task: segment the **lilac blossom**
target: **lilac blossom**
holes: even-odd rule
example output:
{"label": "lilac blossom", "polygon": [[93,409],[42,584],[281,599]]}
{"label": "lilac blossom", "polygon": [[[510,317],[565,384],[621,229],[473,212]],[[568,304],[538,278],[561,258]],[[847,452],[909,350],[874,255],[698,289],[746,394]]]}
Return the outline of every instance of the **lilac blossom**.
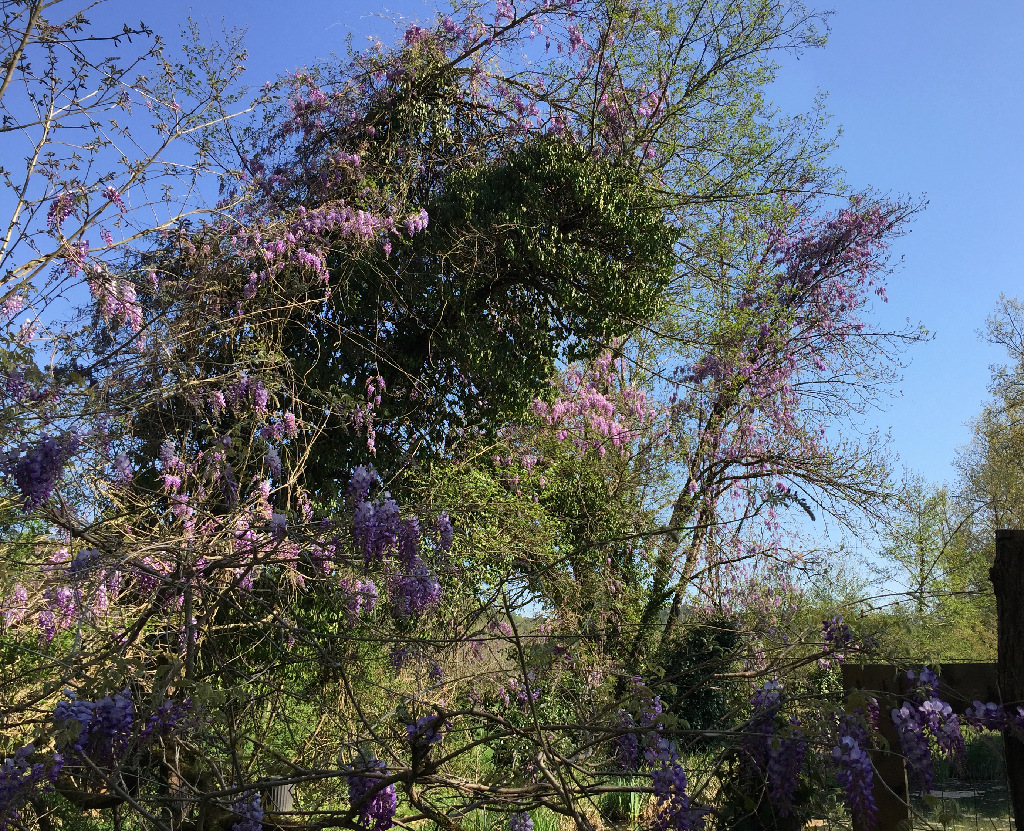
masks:
{"label": "lilac blossom", "polygon": [[350,623],[355,623],[362,615],[373,613],[378,597],[378,588],[372,579],[358,579],[351,581],[343,578],[340,582],[340,586],[347,595],[346,605]]}
{"label": "lilac blossom", "polygon": [[960,729],[958,716],[952,712],[951,705],[937,698],[933,697],[918,705],[922,720],[940,752],[951,761],[962,757],[964,750],[964,742]]}
{"label": "lilac blossom", "polygon": [[255,515],[268,522],[272,520],[274,512],[270,500],[272,489],[272,484],[270,480],[266,479],[255,479],[256,488],[251,492],[250,497],[254,499],[252,510]]}

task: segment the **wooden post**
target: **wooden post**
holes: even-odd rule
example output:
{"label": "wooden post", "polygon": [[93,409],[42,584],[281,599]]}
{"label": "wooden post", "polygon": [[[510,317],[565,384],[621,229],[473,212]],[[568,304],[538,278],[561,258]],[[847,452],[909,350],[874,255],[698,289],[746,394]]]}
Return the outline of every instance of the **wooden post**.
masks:
{"label": "wooden post", "polygon": [[[1024,530],[996,530],[996,559],[990,571],[997,607],[998,655],[998,679],[1001,703],[1012,710],[1024,703]],[[1006,766],[1015,821],[1019,828],[1024,821],[1024,742],[1004,730]]]}

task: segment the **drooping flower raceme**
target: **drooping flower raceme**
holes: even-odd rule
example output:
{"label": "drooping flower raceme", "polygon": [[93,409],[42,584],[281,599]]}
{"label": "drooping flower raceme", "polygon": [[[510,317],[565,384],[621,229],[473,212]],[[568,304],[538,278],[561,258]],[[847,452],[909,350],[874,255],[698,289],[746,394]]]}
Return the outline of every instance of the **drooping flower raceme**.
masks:
{"label": "drooping flower raceme", "polygon": [[1007,727],[1008,723],[1007,712],[1003,706],[993,702],[983,702],[976,700],[965,712],[965,719],[967,723],[974,727],[996,731],[1001,731]]}
{"label": "drooping flower raceme", "polygon": [[393,818],[397,809],[398,800],[395,785],[391,784],[381,787],[380,778],[387,775],[387,768],[385,762],[371,756],[360,760],[347,779],[350,806],[358,812],[358,822],[365,828],[375,831],[386,831],[393,826]]}
{"label": "drooping flower raceme", "polygon": [[808,745],[807,740],[798,718],[794,716],[790,720],[789,730],[775,738],[770,738],[767,766],[767,781],[769,794],[781,817],[785,817],[791,814],[801,771],[803,767]]}
{"label": "drooping flower raceme", "polygon": [[906,674],[908,681],[915,685],[909,695],[910,700],[892,711],[892,719],[897,731],[908,771],[915,782],[926,792],[930,792],[933,784],[932,743],[945,757],[952,760],[962,754],[964,746],[958,718],[952,711],[950,705],[937,697],[938,678],[934,671],[926,668],[917,673],[910,671]]}
{"label": "drooping flower raceme", "polygon": [[391,599],[396,612],[400,618],[408,618],[423,613],[437,604],[441,597],[441,586],[435,575],[418,557],[416,562],[410,567],[407,573],[399,575],[391,584]]}
{"label": "drooping flower raceme", "polygon": [[509,831],[534,831],[534,824],[528,812],[520,812],[511,815],[509,821]]}
{"label": "drooping flower raceme", "polygon": [[116,764],[128,747],[131,739],[135,714],[134,704],[130,690],[126,688],[121,692],[106,696],[94,702],[79,698],[76,693],[70,690],[65,691],[66,698],[57,704],[53,714],[53,721],[70,731],[66,743],[58,745],[58,750],[66,754],[87,756],[93,763],[108,766]]}
{"label": "drooping flower raceme", "polygon": [[[34,794],[39,785],[46,780],[46,768],[41,762],[30,763],[29,759],[35,752],[34,744],[28,744],[16,750],[13,757],[5,758],[0,768],[0,831],[6,831],[13,824],[17,825],[21,809]],[[55,757],[56,770],[59,771],[59,757]]]}
{"label": "drooping flower raceme", "polygon": [[79,436],[70,430],[56,437],[44,433],[36,444],[24,444],[4,454],[0,460],[0,470],[9,477],[24,499],[24,511],[30,512],[44,503],[50,496],[66,464],[76,452],[80,444]]}
{"label": "drooping flower raceme", "polygon": [[870,829],[874,827],[877,813],[873,790],[873,769],[867,751],[854,736],[842,736],[839,744],[833,748],[832,755],[837,765],[837,777],[845,793],[847,804],[854,818],[863,828]]}
{"label": "drooping flower raceme", "polygon": [[892,719],[897,731],[906,765],[914,781],[926,792],[931,792],[933,777],[932,760],[930,745],[917,707],[910,703],[905,703],[899,708],[892,709]]}
{"label": "drooping flower raceme", "polygon": [[1019,738],[1024,739],[1024,707],[1018,705],[1011,709],[993,702],[974,701],[972,706],[968,707],[965,712],[965,719],[968,724],[978,728],[999,731],[1008,729]]}
{"label": "drooping flower raceme", "polygon": [[653,831],[695,831],[704,827],[707,809],[692,806],[689,797],[686,792],[687,782],[685,771],[677,761],[653,772],[652,785],[658,811],[652,826]]}
{"label": "drooping flower raceme", "polygon": [[263,825],[263,811],[260,792],[254,791],[248,791],[237,799],[232,806],[232,810],[239,818],[231,827],[232,831],[262,831]]}
{"label": "drooping flower raceme", "polygon": [[406,726],[406,732],[413,747],[420,748],[426,748],[437,744],[443,738],[443,719],[440,714],[432,713],[417,718],[415,722]]}

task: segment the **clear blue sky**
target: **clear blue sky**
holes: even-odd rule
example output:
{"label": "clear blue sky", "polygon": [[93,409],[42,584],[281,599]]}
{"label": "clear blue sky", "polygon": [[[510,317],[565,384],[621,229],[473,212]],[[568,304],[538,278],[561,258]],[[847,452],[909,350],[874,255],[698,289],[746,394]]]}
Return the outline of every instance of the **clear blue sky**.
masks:
{"label": "clear blue sky", "polygon": [[[890,431],[902,464],[937,482],[950,478],[955,449],[970,437],[965,422],[978,412],[985,398],[989,364],[1002,359],[999,352],[981,343],[976,334],[1001,293],[1024,294],[1024,272],[1017,242],[1024,219],[1024,155],[1021,151],[1024,119],[1024,3],[1007,0],[844,0],[832,16],[829,46],[787,59],[772,96],[785,112],[807,110],[818,89],[829,92],[829,110],[844,131],[835,158],[850,185],[929,199],[929,205],[894,251],[905,260],[892,278],[888,304],[876,310],[885,324],[922,323],[937,337],[913,351],[900,398],[878,417],[879,426]],[[216,32],[221,24],[249,27],[250,81],[254,86],[343,48],[350,33],[360,46],[368,34],[390,41],[395,27],[380,15],[430,22],[436,3],[423,0],[394,0],[385,6],[365,0],[245,0],[208,0],[191,8],[192,15]],[[145,21],[162,32],[171,32],[181,23],[187,7],[160,3]],[[109,13],[127,9],[134,18],[140,4],[115,2]]]}

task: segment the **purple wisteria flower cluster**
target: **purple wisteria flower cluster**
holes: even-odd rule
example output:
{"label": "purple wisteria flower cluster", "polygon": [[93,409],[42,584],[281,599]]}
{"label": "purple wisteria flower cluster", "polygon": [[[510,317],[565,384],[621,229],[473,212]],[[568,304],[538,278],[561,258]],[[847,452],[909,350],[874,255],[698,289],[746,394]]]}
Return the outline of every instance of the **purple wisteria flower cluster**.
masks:
{"label": "purple wisteria flower cluster", "polygon": [[31,388],[22,371],[18,369],[14,369],[7,374],[4,382],[3,389],[7,396],[14,402],[19,402],[27,398],[31,392]]}
{"label": "purple wisteria flower cluster", "polygon": [[534,825],[530,814],[524,811],[512,814],[509,820],[509,831],[534,831]]}
{"label": "purple wisteria flower cluster", "polygon": [[672,762],[655,771],[652,778],[652,787],[656,802],[657,813],[651,827],[655,831],[696,831],[703,828],[708,809],[692,805],[687,792],[687,778],[684,770],[678,762]]}
{"label": "purple wisteria flower cluster", "polygon": [[937,697],[938,678],[934,671],[926,668],[917,673],[908,670],[907,679],[913,686],[908,699],[901,707],[892,709],[892,719],[897,731],[908,771],[915,782],[926,792],[931,792],[934,777],[932,761],[932,745],[949,760],[960,758],[965,750],[958,717],[952,712],[950,705]]}
{"label": "purple wisteria flower cluster", "polygon": [[258,791],[248,791],[240,796],[232,805],[232,810],[239,818],[231,827],[233,831],[262,831],[263,810],[261,796]]}
{"label": "purple wisteria flower cluster", "polygon": [[840,739],[840,743],[832,749],[832,755],[837,767],[837,777],[846,797],[847,804],[855,821],[863,828],[870,829],[874,827],[877,813],[873,790],[874,780],[872,765],[865,746],[853,736],[845,735]]}
{"label": "purple wisteria flower cluster", "polygon": [[158,707],[156,711],[150,715],[140,733],[139,740],[141,745],[155,739],[167,736],[175,731],[192,711],[192,699],[186,699],[180,702],[168,700]]}
{"label": "purple wisteria flower cluster", "polygon": [[26,617],[28,610],[28,591],[21,583],[17,583],[9,596],[0,598],[0,617],[3,621],[5,628],[21,622]]}
{"label": "purple wisteria flower cluster", "polygon": [[23,509],[30,513],[48,500],[67,463],[76,453],[80,445],[79,435],[72,431],[66,431],[57,436],[44,433],[36,443],[25,443],[0,455],[0,471],[10,479],[24,499]]}
{"label": "purple wisteria flower cluster", "polygon": [[[65,764],[77,766],[86,758],[91,764],[110,769],[122,764],[132,750],[145,746],[180,729],[184,720],[192,711],[191,699],[180,702],[168,700],[150,715],[136,736],[137,714],[130,690],[126,688],[120,692],[108,695],[94,702],[80,698],[73,690],[65,690],[65,698],[55,706],[52,718],[56,739],[56,750],[47,761],[28,762],[36,752],[33,743],[20,748],[0,766],[0,831],[5,831],[11,822],[17,820],[20,808],[30,799],[56,782]],[[261,828],[258,823],[245,829]]]}
{"label": "purple wisteria flower cluster", "polygon": [[[674,744],[663,736],[663,726],[660,718],[663,712],[663,705],[658,695],[645,697],[641,694],[639,701],[639,711],[636,717],[625,709],[620,709],[618,716],[619,725],[624,731],[615,738],[614,755],[622,769],[635,771],[644,766],[674,762],[677,757],[677,752]],[[640,692],[644,689],[641,677],[637,676],[633,678],[634,689]],[[640,751],[642,743],[643,749],[642,757]]]}
{"label": "purple wisteria flower cluster", "polygon": [[853,645],[854,637],[851,628],[843,620],[841,616],[837,615],[822,621],[822,649],[823,655],[818,664],[824,668],[830,667],[834,661],[839,664],[845,663],[846,657],[845,651]]}
{"label": "purple wisteria flower cluster", "polygon": [[84,756],[95,764],[109,767],[120,763],[133,748],[143,747],[181,728],[185,719],[194,711],[191,699],[181,701],[167,700],[161,705],[140,725],[134,699],[130,690],[126,688],[120,692],[105,696],[94,702],[80,698],[73,690],[65,690],[65,699],[58,703],[51,718],[58,731],[58,750],[70,760]]}
{"label": "purple wisteria flower cluster", "polygon": [[94,763],[107,766],[116,764],[128,749],[132,736],[135,717],[135,708],[130,690],[126,688],[121,692],[106,696],[94,702],[82,699],[72,690],[65,690],[65,699],[58,703],[53,714],[54,723],[65,730],[65,738],[58,743],[58,750],[71,755],[80,754],[86,756]]}
{"label": "purple wisteria flower cluster", "polygon": [[339,580],[339,588],[345,596],[345,603],[348,615],[348,620],[352,625],[364,616],[370,614],[374,611],[379,595],[376,583],[371,579],[346,578],[342,576]]}
{"label": "purple wisteria flower cluster", "polygon": [[371,755],[362,757],[347,778],[350,806],[357,814],[359,824],[374,831],[386,831],[394,825],[393,819],[398,805],[397,792],[394,784],[381,786],[381,778],[386,777],[388,772],[385,762]]}
{"label": "purple wisteria flower cluster", "polygon": [[47,225],[51,232],[60,234],[63,222],[70,216],[78,217],[77,209],[75,205],[75,194],[65,190],[56,194],[49,204],[47,215]]}
{"label": "purple wisteria flower cluster", "polygon": [[997,731],[1009,730],[1019,737],[1024,740],[1024,707],[1020,706],[1010,709],[998,703],[976,701],[965,710],[964,718],[967,723],[975,728]]}
{"label": "purple wisteria flower cluster", "polygon": [[60,770],[63,759],[60,754],[54,754],[52,763],[48,771],[45,763],[28,761],[35,753],[35,746],[31,743],[17,749],[12,757],[5,758],[0,768],[0,831],[6,831],[13,823],[17,828],[21,809],[40,787],[50,785],[55,781]]}
{"label": "purple wisteria flower cluster", "polygon": [[[353,472],[347,488],[347,497],[353,511],[353,536],[367,567],[378,564],[383,565],[387,579],[388,597],[397,616],[406,619],[426,614],[441,601],[441,585],[434,571],[422,557],[423,530],[416,516],[401,518],[398,503],[386,492],[376,499],[371,498],[371,490],[381,481],[372,467],[358,466]],[[453,530],[447,514],[442,514],[436,523],[437,553],[445,555],[453,542]]]}
{"label": "purple wisteria flower cluster", "polygon": [[836,769],[836,776],[844,792],[847,806],[854,819],[867,829],[873,828],[876,820],[877,808],[874,797],[874,772],[868,752],[871,746],[869,727],[878,728],[878,708],[877,699],[871,698],[867,702],[867,712],[858,707],[853,714],[842,715],[839,720],[839,734],[837,744],[832,750],[832,759]]}
{"label": "purple wisteria flower cluster", "polygon": [[[662,414],[659,408],[649,403],[644,392],[629,385],[621,386],[616,374],[620,361],[609,351],[604,351],[587,367],[571,367],[561,378],[557,397],[551,404],[536,398],[532,405],[532,411],[555,435],[560,442],[570,442],[581,452],[595,451],[603,457],[609,447],[624,455],[636,437]],[[611,393],[616,390],[621,393],[621,401]]]}
{"label": "purple wisteria flower cluster", "polygon": [[784,699],[782,688],[778,681],[767,681],[754,692],[752,699],[752,717],[744,729],[743,758],[752,778],[765,782],[774,805],[780,816],[785,817],[792,813],[795,795],[808,747],[808,741],[798,718],[794,716],[785,723],[779,718]]}
{"label": "purple wisteria flower cluster", "polygon": [[[744,783],[763,783],[772,807],[779,818],[794,815],[800,778],[805,773],[812,740],[821,737],[795,715],[785,718],[781,712],[787,700],[778,681],[768,681],[756,690],[752,698],[752,716],[743,730],[742,761],[746,771]],[[869,725],[877,724],[877,713],[869,712],[866,718],[863,713],[838,717],[838,731],[832,734],[836,743],[826,761],[831,761],[851,814],[867,829],[873,826],[876,814],[873,792],[873,770],[868,753],[872,743],[868,732]],[[868,702],[869,711],[877,710],[877,703]]]}
{"label": "purple wisteria flower cluster", "polygon": [[767,781],[769,794],[781,817],[790,816],[793,810],[795,796],[808,748],[808,742],[798,717],[790,716],[788,728],[779,732],[777,738],[771,738],[767,763]]}
{"label": "purple wisteria flower cluster", "polygon": [[413,723],[406,726],[406,732],[412,746],[421,749],[430,747],[440,742],[443,737],[443,727],[444,717],[438,713],[433,713],[418,717]]}
{"label": "purple wisteria flower cluster", "polygon": [[[91,294],[95,301],[97,310],[103,321],[114,328],[125,326],[138,335],[144,324],[142,309],[137,297],[135,286],[129,280],[111,274],[102,263],[96,263],[86,268],[87,284]],[[142,347],[145,341],[137,340],[137,346]],[[108,236],[108,246],[112,243]]]}

